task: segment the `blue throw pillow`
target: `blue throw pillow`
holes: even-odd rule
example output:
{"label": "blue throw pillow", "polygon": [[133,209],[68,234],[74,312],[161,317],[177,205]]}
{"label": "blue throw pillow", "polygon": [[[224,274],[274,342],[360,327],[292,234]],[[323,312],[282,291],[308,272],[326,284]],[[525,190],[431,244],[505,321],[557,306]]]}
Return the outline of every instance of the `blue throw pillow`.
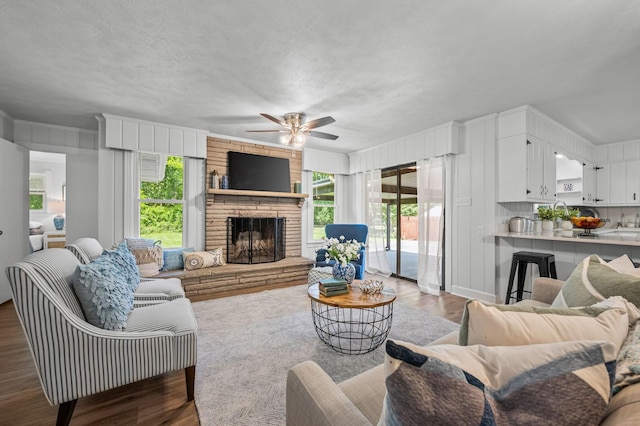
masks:
{"label": "blue throw pillow", "polygon": [[184,264],[183,253],[188,252],[195,252],[195,248],[177,248],[175,249],[163,249],[163,256],[164,264],[162,270],[160,271],[180,270],[184,269]]}
{"label": "blue throw pillow", "polygon": [[133,308],[133,293],[124,273],[121,267],[111,260],[109,255],[102,255],[88,264],[78,266],[73,276],[73,288],[80,302],[88,322],[98,327],[109,330],[121,330],[126,327],[126,323],[129,314]]}
{"label": "blue throw pillow", "polygon": [[136,291],[140,282],[140,274],[136,263],[136,259],[127,246],[126,242],[120,242],[114,250],[104,250],[102,254],[111,259],[111,261],[121,268],[130,287],[132,292]]}

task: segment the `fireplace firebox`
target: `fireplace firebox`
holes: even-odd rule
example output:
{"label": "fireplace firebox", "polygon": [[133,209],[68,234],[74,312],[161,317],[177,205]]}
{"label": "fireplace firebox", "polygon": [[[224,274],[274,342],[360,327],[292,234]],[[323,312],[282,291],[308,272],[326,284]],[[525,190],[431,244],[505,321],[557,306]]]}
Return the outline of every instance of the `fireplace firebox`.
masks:
{"label": "fireplace firebox", "polygon": [[261,217],[257,218],[245,217],[227,217],[227,263],[248,264],[275,262],[285,257],[285,217]]}

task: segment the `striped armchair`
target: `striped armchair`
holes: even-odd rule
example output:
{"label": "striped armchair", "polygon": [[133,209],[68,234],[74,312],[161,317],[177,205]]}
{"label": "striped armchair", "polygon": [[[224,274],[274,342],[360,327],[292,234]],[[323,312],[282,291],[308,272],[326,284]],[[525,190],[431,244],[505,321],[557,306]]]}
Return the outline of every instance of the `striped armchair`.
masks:
{"label": "striped armchair", "polygon": [[57,424],[68,425],[78,399],[90,395],[175,370],[185,369],[187,401],[193,400],[197,351],[196,323],[189,299],[182,298],[167,302],[133,309],[129,315],[124,331],[109,331],[94,326],[86,321],[83,310],[72,287],[73,275],[79,263],[70,251],[65,249],[51,249],[34,253],[7,268],[14,303],[31,351],[45,396],[51,405],[59,405]]}
{"label": "striped armchair", "polygon": [[[185,297],[185,293],[179,278],[154,279],[148,279],[142,278],[139,286],[134,295],[134,306],[138,307],[176,299]],[[86,264],[90,262],[101,255],[104,249],[98,240],[88,237],[83,237],[66,246],[67,249],[71,251],[82,264]]]}

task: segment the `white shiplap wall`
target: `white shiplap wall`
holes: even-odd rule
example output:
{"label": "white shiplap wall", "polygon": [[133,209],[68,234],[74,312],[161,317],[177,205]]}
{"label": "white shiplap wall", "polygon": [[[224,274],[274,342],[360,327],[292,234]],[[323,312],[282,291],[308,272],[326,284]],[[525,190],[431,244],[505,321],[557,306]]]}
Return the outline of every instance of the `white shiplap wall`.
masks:
{"label": "white shiplap wall", "polygon": [[379,169],[410,163],[423,159],[449,154],[457,154],[462,124],[455,122],[450,122],[439,126],[421,131],[374,147],[349,154],[349,164],[350,174]]}
{"label": "white shiplap wall", "polygon": [[21,120],[14,120],[12,139],[17,143],[31,150],[66,154],[66,174],[65,179],[67,197],[66,201],[65,224],[67,241],[71,242],[81,237],[97,237],[98,223],[98,150],[98,131],[46,124]]}
{"label": "white shiplap wall", "polygon": [[308,171],[315,171],[336,174],[348,175],[350,173],[349,166],[349,158],[347,154],[331,152],[308,148],[303,148],[303,160],[302,169]]}
{"label": "white shiplap wall", "polygon": [[106,130],[104,143],[106,148],[151,152],[206,159],[206,141],[208,132],[204,130],[194,129],[152,122],[107,114],[101,114],[96,118],[104,120]]}
{"label": "white shiplap wall", "polygon": [[31,144],[39,144],[60,147],[77,148],[95,150],[98,148],[98,142],[97,131],[63,126],[52,125],[21,120],[14,120],[14,140],[26,145]]}
{"label": "white shiplap wall", "polygon": [[450,224],[445,224],[452,230],[447,262],[449,275],[445,281],[452,284],[447,290],[459,295],[490,301],[494,301],[495,281],[495,241],[493,236],[495,220],[496,181],[497,177],[496,164],[496,114],[487,116],[465,122],[463,135],[458,155],[452,157],[451,179],[447,184],[452,186],[450,207],[452,211]]}

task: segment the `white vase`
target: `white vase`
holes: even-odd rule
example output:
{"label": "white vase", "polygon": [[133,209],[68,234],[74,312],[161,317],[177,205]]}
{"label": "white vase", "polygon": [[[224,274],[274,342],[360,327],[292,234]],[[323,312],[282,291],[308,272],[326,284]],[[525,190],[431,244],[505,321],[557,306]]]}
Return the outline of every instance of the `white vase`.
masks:
{"label": "white vase", "polygon": [[542,230],[545,231],[552,231],[554,228],[554,222],[551,220],[543,220],[542,223]]}

